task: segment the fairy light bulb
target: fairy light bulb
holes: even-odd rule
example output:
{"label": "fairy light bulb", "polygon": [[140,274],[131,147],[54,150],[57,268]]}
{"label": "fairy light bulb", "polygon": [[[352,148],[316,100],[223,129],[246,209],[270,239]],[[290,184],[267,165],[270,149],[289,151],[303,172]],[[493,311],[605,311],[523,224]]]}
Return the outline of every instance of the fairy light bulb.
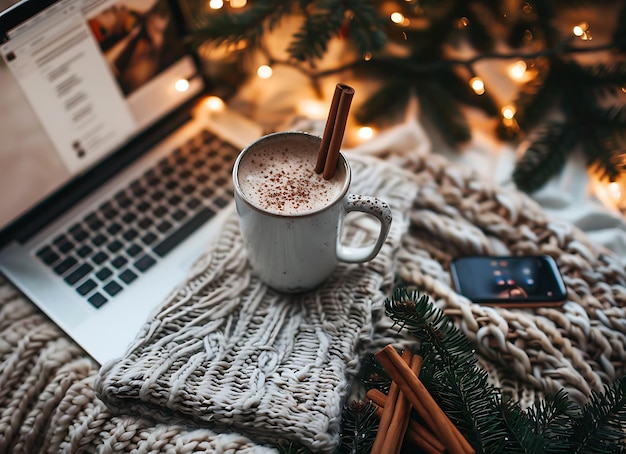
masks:
{"label": "fairy light bulb", "polygon": [[365,52],[363,55],[363,60],[366,61],[370,61],[372,58],[372,53],[370,52]]}
{"label": "fairy light bulb", "polygon": [[579,24],[574,26],[572,30],[573,34],[583,40],[590,40],[592,39],[591,35],[589,31],[589,24],[586,22],[582,22]]}
{"label": "fairy light bulb", "polygon": [[175,82],[175,90],[182,93],[185,92],[189,89],[190,85],[189,81],[186,79],[180,79]]}
{"label": "fairy light bulb", "polygon": [[230,0],[230,6],[233,8],[242,8],[246,6],[247,4],[247,0]]}
{"label": "fairy light bulb", "polygon": [[514,118],[516,111],[515,106],[509,105],[502,107],[501,112],[504,119],[510,120]]}
{"label": "fairy light bulb", "polygon": [[620,200],[622,196],[622,192],[619,183],[615,181],[609,183],[607,187],[607,191],[609,195],[613,200],[618,201]]}
{"label": "fairy light bulb", "polygon": [[366,126],[365,126],[358,128],[357,135],[359,139],[364,141],[370,139],[374,136],[375,132],[375,131],[372,127]]}
{"label": "fairy light bulb", "polygon": [[485,93],[485,86],[483,80],[479,77],[472,77],[469,82],[470,86],[474,91],[477,95],[481,95]]}
{"label": "fairy light bulb", "polygon": [[524,76],[527,70],[527,66],[526,62],[522,60],[519,60],[512,64],[508,68],[508,72],[511,78],[515,80],[521,80]]}
{"label": "fairy light bulb", "polygon": [[391,21],[397,24],[401,24],[404,22],[405,18],[403,14],[399,12],[393,12],[390,16]]}
{"label": "fairy light bulb", "polygon": [[210,96],[206,98],[205,104],[208,110],[212,112],[220,112],[224,110],[225,108],[225,104],[223,100],[219,97],[217,96]]}
{"label": "fairy light bulb", "polygon": [[299,103],[298,108],[299,113],[308,118],[315,119],[323,119],[326,112],[326,108],[325,104],[320,101],[311,99],[304,99]]}
{"label": "fairy light bulb", "polygon": [[260,65],[257,70],[257,76],[261,79],[268,79],[273,76],[273,72],[272,68],[268,65]]}
{"label": "fairy light bulb", "polygon": [[221,9],[224,5],[223,0],[210,0],[209,3],[209,7],[212,9]]}

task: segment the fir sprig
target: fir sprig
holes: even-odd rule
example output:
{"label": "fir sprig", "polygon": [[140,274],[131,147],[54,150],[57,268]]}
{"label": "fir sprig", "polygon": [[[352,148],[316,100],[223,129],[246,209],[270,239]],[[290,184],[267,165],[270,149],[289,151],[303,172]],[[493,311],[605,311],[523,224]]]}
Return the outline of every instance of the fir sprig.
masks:
{"label": "fir sprig", "polygon": [[[593,392],[583,408],[569,398],[563,389],[546,396],[527,409],[522,409],[519,403],[502,394],[498,388],[490,384],[486,372],[478,367],[471,343],[427,296],[399,287],[385,304],[386,313],[397,326],[416,337],[423,360],[420,378],[433,397],[472,445],[477,453],[509,452],[514,453],[610,453],[626,451],[626,382],[624,378],[607,387],[603,393]],[[376,380],[362,380],[366,387],[386,388],[389,379],[374,362],[364,362],[362,376],[374,375]],[[375,434],[377,421],[369,419],[370,427],[361,423],[358,434]],[[356,451],[349,439],[342,446],[341,453],[368,452]],[[353,421],[359,417],[347,406],[344,420]]]}
{"label": "fir sprig", "polygon": [[[302,70],[316,88],[320,78],[351,71],[353,76],[379,77],[383,82],[381,90],[369,93],[376,102],[364,103],[358,117],[372,123],[385,121],[392,109],[402,109],[407,92],[419,96],[424,119],[428,118],[452,149],[471,139],[471,130],[461,106],[466,105],[477,107],[490,116],[497,117],[499,109],[488,92],[479,96],[468,91],[467,76],[480,61],[523,59],[539,67],[539,76],[522,88],[517,101],[516,128],[500,124],[496,130],[504,140],[524,139],[537,134],[536,129],[558,112],[564,125],[573,125],[579,132],[578,140],[569,141],[569,149],[561,144],[554,148],[546,148],[554,136],[546,136],[530,146],[530,155],[519,162],[514,180],[520,189],[530,191],[538,189],[563,168],[565,161],[581,145],[589,166],[610,179],[617,179],[623,172],[623,144],[619,133],[626,125],[620,115],[608,123],[597,119],[613,112],[616,106],[605,105],[606,97],[619,95],[626,82],[626,65],[623,58],[626,48],[626,1],[524,1],[514,6],[506,0],[452,0],[440,1],[420,0],[396,1],[394,7],[408,18],[411,26],[393,24],[389,19],[388,2],[377,0],[255,0],[245,8],[227,13],[206,10],[206,0],[185,0],[191,11],[194,42],[234,43],[244,41],[248,50],[263,49],[263,36],[289,17],[297,16],[300,24],[284,48],[290,57],[283,61],[267,54],[270,63],[291,65]],[[572,41],[571,36],[564,36],[556,20],[564,10],[581,6],[596,6],[597,3],[616,6],[617,19],[611,42],[597,45]],[[337,67],[315,72],[316,62],[324,56],[331,40],[338,37],[345,40],[354,59]],[[615,54],[615,62],[592,65],[580,63],[572,57],[578,53],[607,52]],[[447,50],[460,44],[470,44],[476,54],[464,59],[449,57]],[[501,52],[495,45],[501,37],[513,48],[508,52]],[[406,49],[402,54],[389,53],[390,44]],[[537,148],[542,146],[542,158],[537,160]],[[401,80],[398,91],[390,87]],[[364,63],[365,53],[373,58]],[[390,99],[384,103],[380,100],[386,96]]]}

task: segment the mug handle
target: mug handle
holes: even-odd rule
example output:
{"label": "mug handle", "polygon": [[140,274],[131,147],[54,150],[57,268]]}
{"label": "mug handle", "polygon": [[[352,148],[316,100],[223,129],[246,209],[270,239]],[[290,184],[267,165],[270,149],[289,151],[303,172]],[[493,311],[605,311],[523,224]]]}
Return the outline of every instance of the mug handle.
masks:
{"label": "mug handle", "polygon": [[368,261],[374,258],[379,252],[387,237],[392,221],[392,215],[391,210],[387,203],[375,197],[351,194],[345,199],[344,206],[346,214],[355,211],[359,211],[370,215],[376,218],[380,223],[380,231],[376,242],[372,245],[357,247],[343,245],[339,242],[337,249],[337,256],[338,260],[349,263],[359,263]]}

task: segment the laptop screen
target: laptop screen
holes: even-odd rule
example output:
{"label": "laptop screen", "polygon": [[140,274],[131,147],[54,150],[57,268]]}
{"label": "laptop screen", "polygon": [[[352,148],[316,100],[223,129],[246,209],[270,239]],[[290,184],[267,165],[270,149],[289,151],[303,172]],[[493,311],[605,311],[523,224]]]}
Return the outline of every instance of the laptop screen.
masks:
{"label": "laptop screen", "polygon": [[166,0],[60,0],[2,33],[0,48],[0,180],[0,230],[65,184],[93,167],[156,121],[190,99],[204,88],[192,58],[186,54],[180,39],[176,35],[174,18]]}

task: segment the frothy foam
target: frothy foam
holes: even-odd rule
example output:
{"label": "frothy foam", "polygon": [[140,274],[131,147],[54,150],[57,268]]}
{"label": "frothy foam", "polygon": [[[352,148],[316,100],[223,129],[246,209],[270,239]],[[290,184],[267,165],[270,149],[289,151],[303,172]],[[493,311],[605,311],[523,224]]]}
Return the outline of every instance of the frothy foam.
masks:
{"label": "frothy foam", "polygon": [[314,171],[320,141],[315,137],[288,135],[264,141],[248,151],[240,163],[238,174],[239,185],[248,200],[259,207],[273,213],[290,215],[307,213],[325,207],[336,199],[341,193],[346,179],[345,170],[339,165],[332,179],[326,180]]}

